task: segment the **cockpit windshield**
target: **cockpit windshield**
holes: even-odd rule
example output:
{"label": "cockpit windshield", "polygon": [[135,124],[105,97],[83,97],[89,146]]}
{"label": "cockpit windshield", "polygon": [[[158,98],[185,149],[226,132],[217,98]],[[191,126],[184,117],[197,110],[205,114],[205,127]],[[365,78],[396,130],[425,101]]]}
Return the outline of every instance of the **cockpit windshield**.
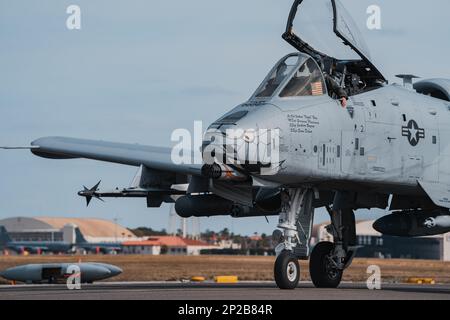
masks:
{"label": "cockpit windshield", "polygon": [[299,64],[306,59],[300,55],[290,55],[285,58],[277,64],[263,83],[258,89],[254,96],[257,98],[264,98],[271,97],[284,81],[293,71]]}
{"label": "cockpit windshield", "polygon": [[313,59],[309,58],[306,62],[302,64],[298,70],[293,75],[289,82],[280,94],[280,97],[312,96],[316,96],[325,94],[325,84],[323,79],[323,75],[318,66]]}
{"label": "cockpit windshield", "polygon": [[279,88],[282,92],[278,95],[282,98],[288,97],[311,96],[326,95],[326,87],[321,70],[314,60],[302,54],[296,54],[294,55],[289,55],[278,63],[270,73],[266,79],[256,92],[254,96],[256,98],[265,98],[272,97]]}

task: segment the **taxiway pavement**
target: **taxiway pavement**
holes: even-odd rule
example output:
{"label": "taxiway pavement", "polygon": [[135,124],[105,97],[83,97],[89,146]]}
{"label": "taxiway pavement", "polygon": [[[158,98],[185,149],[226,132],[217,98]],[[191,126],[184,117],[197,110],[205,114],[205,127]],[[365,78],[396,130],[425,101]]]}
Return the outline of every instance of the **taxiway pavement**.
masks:
{"label": "taxiway pavement", "polygon": [[347,283],[342,284],[338,289],[318,289],[308,282],[302,282],[296,290],[279,290],[273,282],[242,282],[235,284],[195,283],[160,282],[105,282],[101,283],[82,285],[81,290],[68,290],[65,285],[30,285],[0,286],[0,300],[14,300],[18,299],[69,300],[75,299],[88,300],[98,299],[169,300],[296,300],[307,300],[311,299],[330,300],[338,299],[349,300],[396,300],[400,299],[415,300],[425,300],[429,299],[450,300],[450,285],[419,285],[397,284],[383,284],[381,290],[368,290],[365,284]]}

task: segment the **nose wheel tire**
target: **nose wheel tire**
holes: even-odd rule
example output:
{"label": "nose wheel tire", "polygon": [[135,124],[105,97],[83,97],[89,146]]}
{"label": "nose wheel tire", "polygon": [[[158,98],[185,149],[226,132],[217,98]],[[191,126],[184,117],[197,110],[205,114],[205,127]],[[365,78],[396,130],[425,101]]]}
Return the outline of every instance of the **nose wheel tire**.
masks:
{"label": "nose wheel tire", "polygon": [[275,263],[274,270],[274,276],[277,286],[281,289],[294,289],[297,287],[300,277],[300,267],[297,258],[289,251],[283,251],[277,258]]}
{"label": "nose wheel tire", "polygon": [[310,273],[311,279],[316,288],[337,288],[341,282],[343,271],[336,268],[334,264],[332,263],[331,256],[334,250],[334,244],[330,242],[319,242],[314,248],[311,254],[309,268],[310,266]]}

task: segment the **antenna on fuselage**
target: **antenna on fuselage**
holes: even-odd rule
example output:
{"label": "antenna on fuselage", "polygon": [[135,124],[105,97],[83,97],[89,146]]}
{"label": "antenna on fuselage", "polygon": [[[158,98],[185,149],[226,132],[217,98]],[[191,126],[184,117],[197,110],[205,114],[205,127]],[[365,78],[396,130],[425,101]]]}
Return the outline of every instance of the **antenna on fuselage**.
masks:
{"label": "antenna on fuselage", "polygon": [[411,90],[413,90],[413,79],[417,79],[421,77],[419,77],[411,74],[398,74],[400,75],[396,75],[396,77],[402,79],[403,81],[403,86],[408,89]]}

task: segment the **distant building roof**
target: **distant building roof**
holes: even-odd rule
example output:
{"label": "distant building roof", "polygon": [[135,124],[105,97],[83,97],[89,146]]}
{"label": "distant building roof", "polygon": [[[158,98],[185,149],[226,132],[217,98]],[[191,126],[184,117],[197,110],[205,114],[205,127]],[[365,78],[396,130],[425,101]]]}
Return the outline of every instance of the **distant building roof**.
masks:
{"label": "distant building roof", "polygon": [[154,237],[154,236],[147,239],[148,240],[136,241],[129,241],[123,242],[123,246],[161,246],[176,247],[199,246],[211,246],[211,245],[203,241],[185,238],[174,236],[160,236]]}
{"label": "distant building roof", "polygon": [[0,220],[0,225],[4,225],[8,232],[40,231],[51,230],[51,231],[60,230],[67,224],[73,224],[79,227],[82,234],[87,237],[98,238],[112,238],[116,237],[125,238],[136,237],[133,233],[127,229],[111,221],[94,218],[76,218],[54,217],[14,217]]}
{"label": "distant building roof", "polygon": [[192,239],[183,239],[186,244],[186,245],[191,246],[210,246],[210,244],[204,241]]}
{"label": "distant building roof", "polygon": [[160,236],[156,237],[151,237],[147,240],[155,240],[159,241],[162,245],[174,247],[182,247],[186,246],[186,244],[183,238],[175,236]]}
{"label": "distant building roof", "polygon": [[24,217],[13,217],[0,220],[0,224],[6,228],[8,232],[16,232],[33,231],[37,232],[46,230],[48,231],[50,230],[55,231],[56,228],[42,221],[38,220],[34,218]]}
{"label": "distant building roof", "polygon": [[71,223],[77,225],[84,236],[93,237],[101,237],[105,238],[110,237],[121,237],[125,238],[132,237],[136,237],[133,233],[127,229],[111,221],[102,219],[92,218],[80,218],[40,217],[35,218],[51,225],[55,228],[62,229],[66,224]]}
{"label": "distant building roof", "polygon": [[138,240],[136,241],[126,241],[122,243],[122,245],[127,246],[161,246],[162,244],[160,241],[156,240]]}
{"label": "distant building roof", "polygon": [[252,241],[260,241],[262,240],[262,236],[261,236],[257,234],[251,236],[248,238]]}

